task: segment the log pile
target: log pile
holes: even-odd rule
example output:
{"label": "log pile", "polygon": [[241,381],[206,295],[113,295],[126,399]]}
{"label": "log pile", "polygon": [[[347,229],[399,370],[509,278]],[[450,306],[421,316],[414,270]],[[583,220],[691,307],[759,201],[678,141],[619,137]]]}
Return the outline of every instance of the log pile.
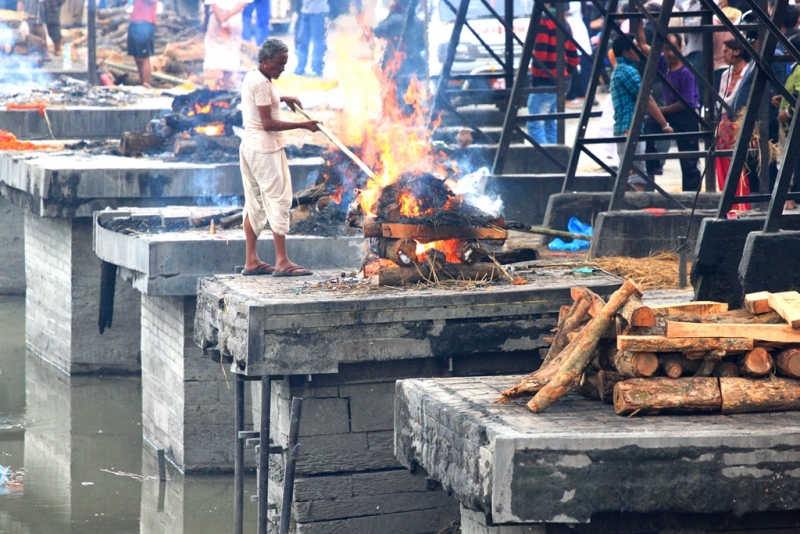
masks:
{"label": "log pile", "polygon": [[677,413],[739,413],[800,410],[800,295],[796,292],[747,294],[744,309],[729,311],[726,303],[696,302],[673,305],[647,306],[641,302],[641,293],[634,283],[627,281],[606,301],[586,288],[572,287],[573,306],[562,309],[551,345],[540,368],[503,392],[497,403],[534,395],[527,405],[535,414],[543,411],[571,389],[586,397],[613,404],[616,414],[623,415]]}

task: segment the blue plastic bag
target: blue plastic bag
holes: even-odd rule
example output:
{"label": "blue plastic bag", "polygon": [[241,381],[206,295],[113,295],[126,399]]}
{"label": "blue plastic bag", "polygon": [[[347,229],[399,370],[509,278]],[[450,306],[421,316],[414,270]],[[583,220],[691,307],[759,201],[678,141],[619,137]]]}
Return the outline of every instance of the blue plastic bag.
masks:
{"label": "blue plastic bag", "polygon": [[[558,237],[549,243],[548,248],[555,251],[574,251],[585,250],[590,247],[590,241],[584,240],[573,240],[567,243]],[[572,217],[568,222],[567,228],[569,232],[586,236],[591,238],[593,230],[592,226],[582,223],[577,217]]]}

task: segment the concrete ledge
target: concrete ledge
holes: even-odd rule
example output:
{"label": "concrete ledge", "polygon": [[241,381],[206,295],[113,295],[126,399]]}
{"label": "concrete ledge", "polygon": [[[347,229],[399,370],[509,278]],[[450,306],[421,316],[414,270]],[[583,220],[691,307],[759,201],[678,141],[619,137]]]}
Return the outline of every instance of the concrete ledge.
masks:
{"label": "concrete ledge", "polygon": [[[213,205],[241,205],[243,201],[242,181],[238,163],[214,164],[198,164],[179,162],[170,162],[149,158],[129,158],[114,156],[89,156],[73,153],[64,154],[1,152],[0,157],[0,193],[11,201],[42,217],[90,217],[93,212],[116,206]],[[308,175],[323,163],[322,158],[309,158],[289,161],[294,188],[305,187]]]}
{"label": "concrete ledge", "polygon": [[119,139],[124,132],[134,131],[144,132],[150,120],[160,117],[169,110],[172,98],[165,99],[144,99],[139,106],[113,107],[72,106],[65,108],[47,108],[47,114],[52,130],[52,138],[46,119],[36,110],[12,110],[0,109],[0,122],[5,130],[10,131],[20,140],[81,139]]}
{"label": "concrete ledge", "polygon": [[[596,220],[597,216],[602,212],[606,212],[613,193],[609,192],[614,182],[609,178],[609,185],[603,189],[597,189],[598,192],[583,192],[592,191],[579,181],[579,192],[558,193],[551,195],[547,201],[544,223],[544,227],[560,230],[566,230],[568,221],[572,217],[578,217],[582,222],[589,223]],[[661,194],[652,192],[625,193],[622,203],[622,210],[639,210],[647,208],[657,208],[670,209],[674,208]],[[701,193],[698,199],[697,210],[715,210],[720,200],[720,193]],[[690,208],[694,201],[694,193],[676,193],[672,196],[686,206]],[[545,242],[549,243],[553,238],[546,238]]]}
{"label": "concrete ledge", "polygon": [[738,516],[755,512],[796,510],[800,493],[800,423],[794,413],[625,418],[615,415],[611,406],[570,395],[560,400],[545,413],[533,416],[524,404],[494,405],[493,400],[520,377],[483,377],[399,381],[395,399],[395,451],[400,462],[408,467],[419,465],[456,495],[464,506],[491,516],[494,524],[559,523],[584,523],[600,512],[730,514]]}
{"label": "concrete ledge", "polygon": [[760,291],[779,292],[800,290],[800,231],[794,230],[775,233],[753,232],[747,236],[739,269],[739,276],[743,295]]}
{"label": "concrete ledge", "polygon": [[693,251],[702,218],[715,215],[711,210],[695,211],[693,218],[690,210],[669,210],[662,214],[657,214],[647,211],[619,211],[599,213],[595,220],[593,237],[589,257],[594,258],[606,256],[619,256],[637,258],[643,258],[659,252],[676,252],[680,245],[680,240],[688,235],[688,245]]}
{"label": "concrete ledge", "polygon": [[[733,308],[741,308],[744,293],[739,278],[739,268],[748,234],[762,230],[765,219],[752,217],[732,220],[708,218],[702,221],[695,249],[695,259],[692,266],[691,282],[695,290],[695,300],[710,300],[726,302]],[[782,227],[788,230],[800,230],[800,215],[787,215],[782,217]],[[781,255],[775,254],[774,259],[779,259]]]}
{"label": "concrete ledge", "polygon": [[[200,216],[223,210],[218,208],[200,208],[168,207],[170,208],[108,210],[96,213],[94,229],[94,249],[99,258],[123,268],[122,276],[132,282],[134,288],[149,296],[188,296],[196,294],[198,278],[215,274],[232,274],[236,266],[243,265],[245,256],[245,242],[243,229],[222,229],[210,235],[208,227],[171,232],[131,235],[116,232],[102,226],[113,219],[152,216],[170,217],[174,219]],[[293,261],[309,269],[330,269],[337,268],[351,270],[358,268],[364,256],[366,240],[359,236],[325,237],[289,235],[287,239],[287,249]],[[275,256],[272,233],[264,231],[258,241],[259,254],[262,260],[274,264]]]}

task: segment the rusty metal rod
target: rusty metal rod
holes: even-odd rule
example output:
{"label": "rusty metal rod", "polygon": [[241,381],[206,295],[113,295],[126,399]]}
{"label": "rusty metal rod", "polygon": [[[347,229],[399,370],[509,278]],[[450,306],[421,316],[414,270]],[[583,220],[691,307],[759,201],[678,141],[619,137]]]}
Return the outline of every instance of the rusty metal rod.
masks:
{"label": "rusty metal rod", "polygon": [[291,511],[292,504],[296,462],[298,457],[298,443],[303,399],[296,397],[292,399],[289,434],[288,441],[288,448],[286,452],[286,461],[284,473],[284,482],[279,534],[289,534]]}
{"label": "rusty metal rod", "polygon": [[235,383],[235,424],[234,477],[234,534],[243,534],[243,514],[244,492],[244,439],[239,435],[244,429],[245,414],[244,416],[245,404],[245,378],[241,375],[237,373]]}
{"label": "rusty metal rod", "polygon": [[[371,178],[376,178],[376,174],[355,154],[331,132],[321,124],[318,124],[319,131],[325,135],[330,141],[346,155],[357,165]],[[301,108],[295,106],[294,111],[302,115],[309,120],[314,120]]]}
{"label": "rusty metal rod", "polygon": [[269,468],[270,438],[271,385],[271,375],[261,376],[261,395],[260,404],[261,408],[260,427],[260,446],[257,461],[258,466],[257,475],[258,503],[258,515],[257,534],[267,534],[268,524],[269,497],[268,492]]}

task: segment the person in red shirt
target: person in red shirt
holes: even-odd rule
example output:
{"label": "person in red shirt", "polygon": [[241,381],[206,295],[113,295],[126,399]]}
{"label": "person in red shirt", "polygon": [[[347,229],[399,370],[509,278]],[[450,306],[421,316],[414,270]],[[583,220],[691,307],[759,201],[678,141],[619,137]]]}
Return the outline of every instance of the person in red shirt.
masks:
{"label": "person in red shirt", "polygon": [[[532,115],[556,113],[557,41],[558,37],[556,24],[552,19],[543,13],[539,21],[539,28],[534,45],[533,56],[540,61],[531,63],[531,83],[534,88],[541,88],[541,92],[530,93],[528,100],[528,112]],[[555,120],[539,120],[527,122],[527,129],[531,138],[538,144],[555,144],[557,140],[557,128]],[[565,36],[565,69],[564,74],[565,78],[576,69],[580,61],[576,46],[569,36]],[[565,86],[564,91],[568,92],[569,88]],[[553,13],[555,8],[550,8]]]}
{"label": "person in red shirt", "polygon": [[150,87],[151,71],[150,56],[154,55],[154,44],[157,4],[157,0],[134,0],[128,33],[127,50],[128,54],[134,57],[143,87]]}

